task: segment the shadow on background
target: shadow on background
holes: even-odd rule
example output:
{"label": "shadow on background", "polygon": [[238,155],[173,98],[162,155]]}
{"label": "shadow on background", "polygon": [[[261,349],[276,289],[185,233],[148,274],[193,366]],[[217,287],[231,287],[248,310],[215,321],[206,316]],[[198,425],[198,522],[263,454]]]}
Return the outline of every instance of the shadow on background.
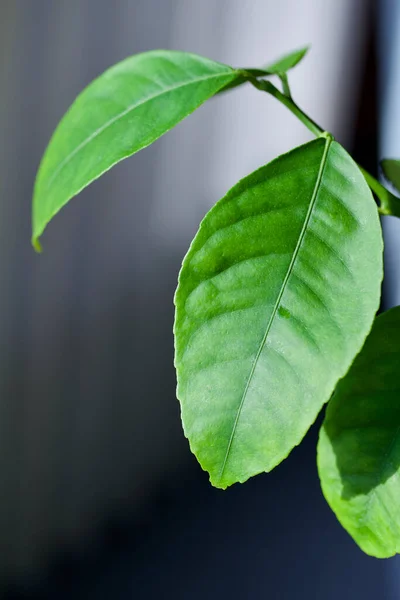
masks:
{"label": "shadow on background", "polygon": [[161,486],[139,521],[130,525],[116,517],[103,531],[103,538],[90,557],[61,557],[58,566],[54,565],[45,587],[16,590],[9,598],[53,599],[86,598],[95,600],[139,598],[146,599],[173,597],[177,600],[215,600],[223,598],[244,598],[315,599],[394,598],[385,587],[386,562],[373,559],[363,554],[337,522],[321,494],[315,463],[315,448],[318,430],[318,425],[311,430],[305,441],[276,471],[222,491],[209,487],[206,475],[195,468],[184,471]]}

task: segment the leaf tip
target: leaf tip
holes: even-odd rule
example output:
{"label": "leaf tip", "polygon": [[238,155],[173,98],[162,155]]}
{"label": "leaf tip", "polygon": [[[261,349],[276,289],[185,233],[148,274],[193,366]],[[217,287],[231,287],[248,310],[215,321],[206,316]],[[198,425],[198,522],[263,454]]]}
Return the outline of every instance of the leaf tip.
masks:
{"label": "leaf tip", "polygon": [[31,242],[33,247],[38,254],[42,253],[43,250],[38,238],[39,237],[33,236]]}
{"label": "leaf tip", "polygon": [[221,481],[213,479],[211,476],[209,479],[211,485],[216,489],[224,491],[227,489],[228,485],[225,484],[225,485],[221,483]]}
{"label": "leaf tip", "polygon": [[308,54],[311,49],[311,44],[308,44],[298,49],[296,53],[297,53],[297,59],[293,67],[297,66],[298,63]]}

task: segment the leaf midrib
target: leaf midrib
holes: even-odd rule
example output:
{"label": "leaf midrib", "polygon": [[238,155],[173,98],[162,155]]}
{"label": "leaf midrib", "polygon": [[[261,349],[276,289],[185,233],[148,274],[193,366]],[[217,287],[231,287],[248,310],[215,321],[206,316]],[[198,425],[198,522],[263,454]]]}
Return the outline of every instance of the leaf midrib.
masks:
{"label": "leaf midrib", "polygon": [[182,84],[165,88],[162,91],[147,97],[141,101],[130,105],[123,111],[113,117],[89,136],[82,142],[62,161],[49,180],[47,186],[47,191],[48,191],[59,174],[70,161],[87,145],[109,127],[110,127],[121,118],[125,117],[130,112],[146,103],[151,101],[163,95],[202,81],[203,81],[236,73],[232,70],[225,73],[221,73],[199,77],[194,80],[189,81]]}
{"label": "leaf midrib", "polygon": [[219,482],[221,482],[227,463],[235,434],[246,396],[254,374],[259,358],[264,347],[278,309],[287,284],[292,272],[301,246],[316,202],[327,160],[328,153],[332,142],[331,137],[327,136],[325,145],[316,181],[313,192],[304,222],[290,263],[268,323],[265,333],[255,356],[236,415],[231,435],[228,444],[219,476]]}

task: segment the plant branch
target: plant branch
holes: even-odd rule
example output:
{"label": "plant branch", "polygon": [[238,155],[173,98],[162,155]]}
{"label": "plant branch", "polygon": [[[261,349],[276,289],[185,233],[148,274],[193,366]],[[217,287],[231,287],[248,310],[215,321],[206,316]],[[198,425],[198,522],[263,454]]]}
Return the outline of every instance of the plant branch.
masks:
{"label": "plant branch", "polygon": [[[285,85],[284,88],[285,93],[283,93],[268,80],[260,80],[250,75],[246,74],[251,84],[259,90],[266,92],[273,96],[291,111],[315,136],[320,137],[326,132],[302,110],[293,100],[290,94],[286,94]],[[400,199],[383,186],[378,180],[362,167],[358,165],[364,177],[370,188],[380,202],[378,209],[380,214],[385,215],[392,215],[400,218]]]}
{"label": "plant branch", "polygon": [[292,96],[287,74],[288,73],[283,73],[279,75],[279,78],[282,84],[283,93],[289,98],[292,99]]}
{"label": "plant branch", "polygon": [[400,218],[400,199],[392,193],[367,171],[359,165],[359,167],[371,189],[380,202],[379,209],[380,214],[395,216]]}
{"label": "plant branch", "polygon": [[269,81],[267,80],[260,80],[252,76],[247,76],[250,83],[259,90],[266,92],[273,96],[290,110],[312,133],[318,137],[325,131],[316,123],[295,103],[291,97],[284,94]]}

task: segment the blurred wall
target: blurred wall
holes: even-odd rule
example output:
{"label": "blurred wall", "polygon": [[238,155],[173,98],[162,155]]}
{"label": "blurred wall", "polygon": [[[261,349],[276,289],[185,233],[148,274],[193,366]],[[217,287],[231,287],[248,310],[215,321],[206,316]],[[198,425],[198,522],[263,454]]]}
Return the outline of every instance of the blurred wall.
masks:
{"label": "blurred wall", "polygon": [[[379,35],[380,97],[380,139],[379,158],[400,158],[400,106],[399,102],[400,94],[400,3],[395,0],[383,0],[380,5]],[[385,235],[385,279],[384,283],[386,308],[400,304],[400,264],[398,259],[400,252],[400,223],[398,219],[393,217],[384,217],[382,221]]]}
{"label": "blurred wall", "polygon": [[298,102],[341,141],[350,144],[360,62],[362,58],[368,2],[364,0],[219,0],[118,0],[112,3],[105,0],[0,0],[0,364],[0,571],[4,576],[35,572],[55,549],[81,547],[93,542],[93,535],[107,516],[139,514],[149,495],[173,473],[197,468],[181,432],[173,369],[172,298],[181,258],[205,211],[242,176],[310,136],[275,100],[247,88],[210,102],[155,145],[117,167],[95,183],[57,217],[43,238],[44,254],[36,257],[30,247],[30,201],[35,172],[41,155],[55,125],[81,88],[108,66],[130,54],[159,47],[194,51],[234,65],[258,65],[311,42],[312,50],[307,60],[292,73],[292,86]]}

